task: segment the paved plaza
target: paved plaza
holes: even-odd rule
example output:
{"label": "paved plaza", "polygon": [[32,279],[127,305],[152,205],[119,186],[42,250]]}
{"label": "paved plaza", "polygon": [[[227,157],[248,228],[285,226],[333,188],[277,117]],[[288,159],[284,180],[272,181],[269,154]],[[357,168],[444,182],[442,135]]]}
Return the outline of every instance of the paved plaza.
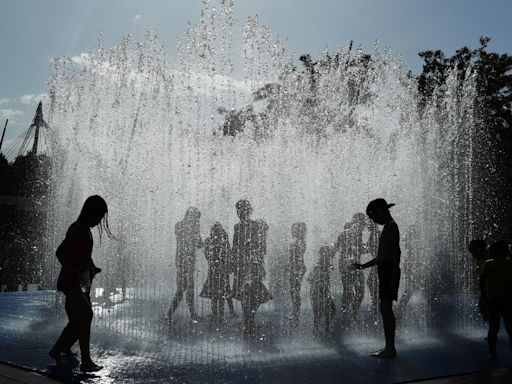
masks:
{"label": "paved plaza", "polygon": [[260,314],[258,340],[250,345],[240,340],[239,319],[230,319],[221,327],[212,326],[207,319],[197,323],[190,322],[185,313],[179,313],[172,329],[161,315],[165,310],[154,303],[137,304],[134,298],[108,304],[96,302],[93,335],[93,357],[106,368],[97,373],[85,375],[79,372],[79,361],[74,359],[64,366],[57,366],[46,354],[66,321],[57,295],[53,292],[13,292],[0,294],[0,360],[39,371],[55,377],[77,382],[96,383],[162,383],[171,381],[189,383],[233,383],[242,381],[248,383],[308,383],[312,382],[385,383],[403,382],[473,372],[489,371],[508,367],[512,362],[512,351],[503,342],[499,347],[500,361],[488,362],[484,327],[467,326],[463,331],[440,331],[435,334],[416,332],[399,328],[398,340],[399,356],[394,360],[380,360],[368,355],[381,345],[380,329],[360,329],[348,334],[338,333],[332,340],[322,340],[312,337],[308,331],[311,320],[305,312],[302,326],[290,332],[275,310],[268,309]]}

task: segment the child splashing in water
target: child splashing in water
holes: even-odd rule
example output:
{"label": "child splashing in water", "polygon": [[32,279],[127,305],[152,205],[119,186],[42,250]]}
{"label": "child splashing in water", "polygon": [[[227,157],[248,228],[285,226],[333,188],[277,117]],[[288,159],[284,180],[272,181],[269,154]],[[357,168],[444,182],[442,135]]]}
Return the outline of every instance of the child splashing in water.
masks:
{"label": "child splashing in water", "polygon": [[70,355],[73,344],[78,340],[81,352],[81,363],[80,368],[82,372],[94,372],[103,368],[93,362],[90,355],[90,330],[93,314],[90,297],[90,293],[92,281],[97,273],[101,272],[100,268],[96,267],[92,259],[93,239],[90,229],[98,225],[100,236],[104,230],[109,238],[113,238],[108,225],[108,209],[105,200],[97,195],[88,197],[85,202],[78,218],[69,228],[65,238],[56,251],[57,257],[62,267],[58,278],[57,289],[65,294],[65,308],[69,321],[55,344],[49,352],[50,356],[55,359],[58,364],[65,362],[65,355]]}
{"label": "child splashing in water", "polygon": [[333,269],[332,261],[335,251],[328,246],[322,246],[319,250],[318,262],[311,272],[308,277],[308,281],[310,284],[310,294],[314,320],[314,327],[313,332],[315,336],[319,335],[319,329],[320,323],[323,318],[324,322],[325,336],[328,337],[330,333],[330,327],[335,311],[334,301],[330,294],[330,273]]}
{"label": "child splashing in water", "polygon": [[290,316],[289,316],[292,326],[297,326],[299,322],[299,317],[301,302],[301,298],[300,294],[303,277],[306,271],[304,256],[306,249],[306,244],[305,239],[307,230],[306,228],[306,224],[302,222],[295,222],[291,228],[292,236],[293,240],[289,247],[289,275],[290,289],[292,304],[292,310]]}
{"label": "child splashing in water", "polygon": [[229,274],[232,266],[231,257],[231,251],[227,233],[223,228],[221,224],[217,222],[212,226],[210,237],[205,240],[205,255],[208,262],[208,275],[200,295],[202,297],[211,299],[212,307],[212,320],[217,323],[222,323],[224,314],[224,300],[227,300],[231,316],[234,316],[234,311],[229,280]]}

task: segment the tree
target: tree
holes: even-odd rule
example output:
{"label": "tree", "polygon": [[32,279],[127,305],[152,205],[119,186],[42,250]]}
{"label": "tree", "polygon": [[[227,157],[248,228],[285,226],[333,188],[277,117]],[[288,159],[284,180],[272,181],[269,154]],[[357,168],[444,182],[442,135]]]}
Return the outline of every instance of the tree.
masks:
{"label": "tree", "polygon": [[[326,121],[333,121],[335,116],[340,116],[339,110],[325,102],[326,95],[322,92],[321,83],[334,76],[338,76],[337,80],[345,79],[347,85],[343,84],[339,87],[346,89],[347,111],[334,129],[339,130],[344,130],[348,127],[354,127],[365,130],[364,126],[357,124],[354,115],[355,108],[369,102],[374,96],[370,90],[369,82],[370,78],[369,73],[372,64],[370,55],[364,53],[359,49],[352,53],[352,41],[345,51],[332,55],[326,52],[321,60],[314,61],[308,53],[299,57],[300,65],[287,65],[276,83],[269,83],[256,90],[253,95],[253,102],[263,104],[263,108],[257,108],[252,104],[238,110],[228,111],[222,108],[218,111],[226,116],[220,130],[224,136],[235,136],[246,131],[249,124],[256,139],[266,138],[272,134],[275,122],[275,118],[287,113],[290,108],[290,103],[299,110],[298,115],[302,117],[306,131],[318,137],[325,137]],[[296,85],[301,89],[293,89]]]}
{"label": "tree", "polygon": [[448,56],[441,50],[420,52],[419,56],[424,59],[423,71],[418,77],[418,89],[422,97],[420,108],[430,98],[438,87],[446,82],[449,71],[455,69],[462,79],[468,69],[476,74],[477,97],[475,101],[478,129],[475,133],[475,146],[473,155],[474,205],[481,213],[476,224],[476,236],[480,236],[491,229],[495,237],[512,237],[512,224],[509,219],[512,212],[512,74],[512,55],[487,52],[490,37],[480,37],[480,47],[474,50],[467,47],[459,48],[452,57]]}

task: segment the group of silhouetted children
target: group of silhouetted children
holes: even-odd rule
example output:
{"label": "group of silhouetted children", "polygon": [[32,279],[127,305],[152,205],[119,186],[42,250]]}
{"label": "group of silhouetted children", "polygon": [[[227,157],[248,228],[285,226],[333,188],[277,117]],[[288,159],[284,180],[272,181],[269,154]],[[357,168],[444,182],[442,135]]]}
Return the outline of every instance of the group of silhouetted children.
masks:
{"label": "group of silhouetted children", "polygon": [[[265,275],[266,238],[269,227],[265,220],[251,220],[252,207],[248,200],[242,199],[236,203],[236,211],[240,220],[234,227],[233,241],[231,246],[226,232],[220,223],[214,223],[209,236],[203,243],[200,233],[200,211],[194,207],[187,209],[184,219],[175,225],[176,249],[177,287],[168,315],[171,325],[173,315],[185,294],[192,321],[199,320],[194,305],[194,280],[197,249],[204,247],[208,266],[208,275],[200,296],[211,299],[212,307],[212,318],[216,321],[223,320],[225,300],[232,316],[236,316],[233,305],[233,299],[241,301],[244,334],[253,340],[256,329],[255,318],[258,306],[273,299],[263,282]],[[396,300],[400,273],[400,253],[398,228],[388,211],[392,205],[381,199],[375,199],[368,205],[366,213],[373,222],[384,226],[380,238],[375,230],[367,243],[375,257],[367,264],[360,264],[360,252],[363,248],[359,237],[365,221],[364,214],[356,214],[352,222],[340,236],[335,246],[322,246],[319,251],[318,260],[308,277],[314,320],[314,332],[318,333],[322,319],[328,335],[335,308],[334,301],[330,294],[330,273],[333,267],[333,258],[336,252],[340,252],[340,270],[344,274],[349,270],[354,275],[346,274],[347,299],[343,302],[360,302],[361,276],[356,270],[378,265],[378,290],[387,346],[374,354],[380,357],[396,357],[394,342],[395,323],[391,301]],[[90,355],[90,328],[93,315],[90,293],[93,278],[102,271],[92,261],[93,238],[90,230],[98,225],[101,235],[104,231],[110,238],[114,238],[109,230],[107,204],[102,197],[95,195],[86,200],[78,218],[69,228],[65,238],[56,251],[61,267],[57,287],[66,297],[65,307],[69,322],[48,354],[58,363],[63,363],[71,354],[71,348],[77,340],[80,345],[82,360],[80,368],[83,372],[93,372],[103,368],[93,362]],[[292,306],[290,317],[292,324],[298,324],[301,302],[300,290],[306,269],[304,258],[306,247],[305,239],[307,230],[304,222],[293,223],[291,230],[293,239],[289,249],[289,271]],[[350,291],[352,283],[357,287],[356,293]],[[230,281],[231,273],[233,277],[232,287]]]}
{"label": "group of silhouetted children", "polygon": [[[199,296],[211,299],[212,319],[217,323],[223,321],[225,301],[228,305],[231,316],[236,317],[232,299],[240,300],[242,306],[244,335],[251,337],[255,335],[255,316],[259,306],[271,300],[272,296],[263,282],[265,275],[266,238],[269,227],[265,220],[251,220],[252,208],[248,200],[240,200],[235,206],[240,221],[235,225],[232,246],[230,245],[227,233],[219,222],[215,223],[211,229],[210,235],[203,243],[200,233],[200,212],[195,206],[188,209],[183,220],[175,224],[176,246],[177,289],[168,314],[169,320],[172,324],[173,315],[185,293],[192,321],[199,321],[194,306],[194,273],[196,266],[196,250],[203,247],[208,264],[208,275]],[[320,247],[317,261],[307,279],[310,285],[310,296],[313,313],[313,332],[318,335],[321,324],[328,336],[336,308],[331,294],[331,274],[335,255],[339,253],[339,269],[342,278],[343,292],[341,310],[348,317],[356,315],[364,296],[364,275],[360,270],[374,265],[378,266],[377,273],[373,273],[368,282],[373,302],[377,302],[377,293],[380,300],[380,310],[383,317],[387,347],[375,355],[382,357],[393,357],[397,354],[394,345],[394,316],[391,302],[397,299],[398,285],[400,277],[400,252],[398,228],[388,210],[394,204],[388,204],[382,199],[377,199],[368,204],[367,215],[358,212],[346,226],[334,245]],[[292,306],[289,318],[292,326],[297,326],[300,320],[301,288],[306,269],[305,260],[307,228],[305,222],[296,222],[291,227],[292,241],[289,246],[288,257],[289,286]],[[360,264],[362,253],[369,253],[373,256],[370,263]],[[361,235],[366,227],[369,231],[369,238],[364,244]],[[384,225],[382,235],[378,231],[377,224]],[[233,285],[230,284],[230,275],[233,275]]]}
{"label": "group of silhouetted children", "polygon": [[[269,226],[263,219],[251,220],[252,207],[248,200],[243,199],[236,203],[236,210],[240,221],[235,225],[232,247],[230,245],[227,233],[221,224],[217,222],[211,228],[210,236],[203,242],[201,238],[199,221],[201,214],[197,208],[192,207],[187,210],[184,219],[176,224],[175,229],[177,245],[176,257],[177,277],[177,289],[168,314],[171,325],[173,316],[185,292],[191,317],[194,322],[198,320],[194,305],[194,276],[196,261],[196,250],[204,247],[205,256],[208,262],[208,273],[206,281],[199,296],[211,299],[212,313],[212,320],[219,322],[223,321],[224,311],[224,302],[227,302],[231,316],[236,317],[233,304],[233,299],[240,300],[242,308],[244,325],[244,335],[250,337],[254,336],[256,311],[260,305],[271,300],[272,296],[264,284],[265,270],[264,260],[266,253],[266,236]],[[230,275],[233,275],[233,287],[230,283]]]}
{"label": "group of silhouetted children", "polygon": [[[216,322],[223,319],[225,300],[232,316],[236,316],[233,305],[233,299],[241,301],[244,335],[253,338],[256,327],[255,318],[258,306],[273,299],[263,282],[265,275],[266,238],[269,227],[265,220],[251,220],[252,206],[246,199],[236,202],[236,211],[240,220],[234,227],[232,247],[226,232],[220,223],[213,224],[209,237],[203,242],[200,233],[200,211],[192,206],[187,210],[184,219],[175,225],[176,243],[177,289],[168,314],[171,325],[173,314],[185,294],[192,320],[199,320],[194,307],[194,283],[196,250],[203,247],[208,264],[208,275],[200,296],[211,299],[212,317]],[[397,300],[401,272],[400,267],[401,250],[399,230],[388,209],[395,204],[389,204],[383,199],[375,199],[368,204],[366,214],[370,221],[361,213],[355,214],[333,246],[320,246],[317,261],[308,277],[313,315],[314,334],[318,334],[323,321],[325,332],[329,333],[335,310],[334,300],[330,294],[334,255],[339,254],[339,268],[343,283],[342,311],[349,315],[357,312],[364,296],[364,278],[360,270],[377,265],[377,271],[368,277],[368,285],[374,304],[378,295],[386,343],[385,348],[373,354],[378,357],[391,358],[396,357],[395,340],[395,319],[392,302]],[[64,362],[71,353],[71,346],[79,340],[82,359],[81,370],[85,372],[96,371],[103,368],[93,362],[90,355],[90,327],[93,315],[90,294],[92,281],[101,270],[92,261],[93,240],[90,228],[97,227],[113,239],[109,229],[107,204],[100,196],[94,195],[86,200],[78,218],[69,228],[65,238],[56,251],[61,268],[56,289],[65,293],[65,307],[69,322],[49,353],[58,363]],[[502,317],[512,345],[512,262],[508,245],[500,240],[489,246],[485,240],[473,240],[468,247],[477,263],[481,293],[479,306],[485,321],[489,322],[488,340],[490,357],[496,359],[496,343]],[[304,257],[306,250],[306,223],[296,222],[291,227],[292,241],[289,247],[289,278],[292,307],[290,319],[292,325],[298,325],[301,303],[300,292],[303,278],[306,272]],[[408,256],[413,255],[418,238],[417,228],[411,226],[406,237]],[[402,298],[405,306],[414,290],[412,269]],[[370,253],[373,259],[363,264],[360,257],[365,253]],[[362,230],[368,228],[369,236],[366,242],[362,242]],[[377,224],[383,226],[382,233],[378,231]],[[233,285],[229,282],[233,274]]]}

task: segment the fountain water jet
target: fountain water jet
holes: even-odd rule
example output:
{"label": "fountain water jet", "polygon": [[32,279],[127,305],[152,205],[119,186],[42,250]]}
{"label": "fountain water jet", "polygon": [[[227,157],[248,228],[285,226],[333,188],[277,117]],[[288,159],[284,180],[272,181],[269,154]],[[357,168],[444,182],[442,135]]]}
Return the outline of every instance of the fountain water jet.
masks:
{"label": "fountain water jet", "polygon": [[[203,237],[215,221],[221,222],[231,235],[236,220],[235,202],[245,196],[255,208],[254,218],[263,217],[270,225],[266,272],[275,278],[283,277],[277,267],[286,256],[291,223],[304,220],[308,227],[306,266],[311,271],[320,245],[332,243],[354,212],[363,211],[368,201],[379,196],[398,204],[393,213],[402,231],[415,222],[421,227],[422,255],[434,276],[465,275],[452,283],[454,291],[470,294],[470,263],[461,252],[472,228],[466,226],[474,213],[471,204],[471,172],[474,84],[471,72],[461,79],[454,72],[433,99],[421,104],[416,81],[398,55],[376,44],[370,56],[348,45],[334,55],[326,53],[319,63],[307,63],[302,71],[268,28],[262,27],[256,18],[249,18],[243,29],[244,43],[238,60],[232,38],[239,26],[234,21],[232,2],[206,2],[199,23],[190,25],[178,45],[176,59],[170,61],[156,35],[150,31],[143,42],[135,43],[129,35],[109,51],[100,41],[89,53],[80,67],[65,59],[55,59],[48,87],[50,102],[49,124],[53,127],[51,215],[49,249],[53,251],[89,194],[101,194],[108,202],[112,229],[119,241],[98,243],[92,256],[105,269],[96,284],[111,292],[126,286],[130,305],[110,313],[98,307],[98,326],[141,340],[161,339],[159,319],[165,314],[175,289],[175,241],[173,227],[191,204],[200,208]],[[192,360],[219,342],[195,334],[186,343]],[[198,253],[197,292],[206,278],[206,267],[202,253]],[[49,257],[48,281],[55,277],[56,261]],[[198,299],[199,313],[207,314],[207,303]],[[180,331],[190,337],[184,315]],[[427,284],[432,290],[442,282],[431,278]],[[309,296],[303,295],[303,307],[307,312]],[[274,308],[272,303],[266,305],[261,317]],[[289,300],[287,284],[282,295]],[[237,340],[234,334],[227,338],[231,343]],[[332,288],[339,295],[340,286]]]}

